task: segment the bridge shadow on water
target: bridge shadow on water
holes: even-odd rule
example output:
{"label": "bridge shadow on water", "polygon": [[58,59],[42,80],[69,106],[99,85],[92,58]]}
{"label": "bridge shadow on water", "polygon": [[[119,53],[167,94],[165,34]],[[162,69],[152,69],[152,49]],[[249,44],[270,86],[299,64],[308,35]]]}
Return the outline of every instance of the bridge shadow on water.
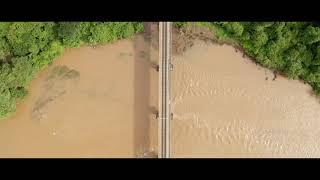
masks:
{"label": "bridge shadow on water", "polygon": [[[134,152],[137,157],[143,156],[143,153],[146,153],[150,150],[151,144],[150,132],[151,122],[155,120],[150,118],[155,112],[155,107],[150,108],[151,78],[150,78],[152,70],[156,68],[157,65],[155,61],[151,59],[152,43],[151,39],[153,38],[152,33],[152,29],[153,23],[144,23],[144,32],[134,37],[134,125],[133,135],[134,145]],[[151,93],[157,93],[156,91]]]}

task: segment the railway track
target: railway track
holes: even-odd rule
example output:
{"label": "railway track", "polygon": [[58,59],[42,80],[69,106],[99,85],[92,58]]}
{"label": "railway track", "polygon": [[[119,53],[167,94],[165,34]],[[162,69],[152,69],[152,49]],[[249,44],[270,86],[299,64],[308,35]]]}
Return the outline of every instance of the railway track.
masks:
{"label": "railway track", "polygon": [[158,119],[159,117],[158,136],[158,149],[159,147],[158,154],[158,158],[170,158],[170,122],[171,118],[170,103],[170,72],[172,68],[171,59],[171,49],[172,39],[171,30],[172,26],[171,22],[160,22],[159,25],[159,114]]}

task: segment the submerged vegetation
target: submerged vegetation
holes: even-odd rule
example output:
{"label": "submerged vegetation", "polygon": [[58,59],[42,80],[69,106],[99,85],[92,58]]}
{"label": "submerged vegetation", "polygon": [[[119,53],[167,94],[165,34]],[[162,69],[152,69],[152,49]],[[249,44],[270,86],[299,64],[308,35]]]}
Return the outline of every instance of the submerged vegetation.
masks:
{"label": "submerged vegetation", "polygon": [[130,22],[1,22],[0,25],[0,118],[5,117],[14,112],[16,108],[16,103],[17,99],[25,97],[27,93],[26,87],[35,74],[40,70],[45,67],[61,54],[66,47],[78,47],[83,44],[93,44],[108,43],[120,39],[129,37],[138,32],[142,32],[143,28],[142,23]]}
{"label": "submerged vegetation", "polygon": [[[281,73],[292,79],[301,79],[308,83],[313,87],[314,91],[317,95],[320,95],[320,24],[309,22],[202,22],[197,24],[201,26],[205,26],[210,28],[214,32],[219,41],[229,41],[231,40],[242,47],[246,54],[250,56],[258,63],[268,68]],[[174,23],[179,28],[188,26],[188,23],[181,23]]]}

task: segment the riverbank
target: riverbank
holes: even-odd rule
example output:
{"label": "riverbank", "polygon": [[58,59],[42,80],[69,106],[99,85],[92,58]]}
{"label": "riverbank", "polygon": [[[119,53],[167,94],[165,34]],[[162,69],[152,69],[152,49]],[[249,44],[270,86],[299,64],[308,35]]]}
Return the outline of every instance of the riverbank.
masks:
{"label": "riverbank", "polygon": [[27,96],[28,92],[27,87],[35,75],[41,70],[49,65],[62,54],[65,48],[76,47],[86,44],[96,45],[115,42],[117,40],[131,37],[135,34],[143,31],[143,24],[135,22],[0,22],[0,109],[0,120],[9,117],[15,113],[17,101]]}
{"label": "riverbank", "polygon": [[242,50],[246,56],[250,57],[254,62],[274,71],[275,77],[279,74],[285,76],[289,79],[298,79],[311,85],[315,94],[319,95],[320,91],[319,70],[319,61],[320,53],[319,49],[320,35],[320,31],[319,24],[315,22],[199,22],[195,23],[175,23],[178,28],[183,31],[192,30],[199,28],[206,28],[214,35],[210,37],[214,39],[218,42],[230,44]]}
{"label": "riverbank", "polygon": [[[174,116],[172,123],[172,151],[173,157],[320,157],[319,135],[320,122],[319,118],[320,112],[319,99],[314,96],[311,87],[297,80],[291,80],[279,75],[275,80],[273,71],[263,68],[244,56],[240,50],[225,44],[217,44],[210,40],[205,41],[194,36],[191,45],[182,52],[173,57],[174,70],[172,75],[173,93],[172,109]],[[174,37],[177,39],[182,37]]]}
{"label": "riverbank", "polygon": [[31,83],[29,88],[30,94],[18,104],[17,113],[10,118],[0,122],[0,157],[141,157],[147,155],[154,155],[157,150],[157,126],[153,112],[158,100],[157,93],[158,79],[153,64],[157,62],[158,52],[151,45],[155,40],[142,33],[129,39],[118,41],[112,44],[94,47],[86,46],[67,50],[47,68],[40,72]]}

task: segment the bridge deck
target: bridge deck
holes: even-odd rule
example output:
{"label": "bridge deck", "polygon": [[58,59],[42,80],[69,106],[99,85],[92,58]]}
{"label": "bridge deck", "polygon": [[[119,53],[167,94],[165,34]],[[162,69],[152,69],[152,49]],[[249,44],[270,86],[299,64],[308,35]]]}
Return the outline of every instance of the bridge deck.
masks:
{"label": "bridge deck", "polygon": [[170,158],[170,121],[171,117],[170,106],[170,78],[171,56],[171,22],[160,22],[159,25],[159,128],[158,133],[159,141],[158,139],[159,147],[159,151],[158,158]]}

